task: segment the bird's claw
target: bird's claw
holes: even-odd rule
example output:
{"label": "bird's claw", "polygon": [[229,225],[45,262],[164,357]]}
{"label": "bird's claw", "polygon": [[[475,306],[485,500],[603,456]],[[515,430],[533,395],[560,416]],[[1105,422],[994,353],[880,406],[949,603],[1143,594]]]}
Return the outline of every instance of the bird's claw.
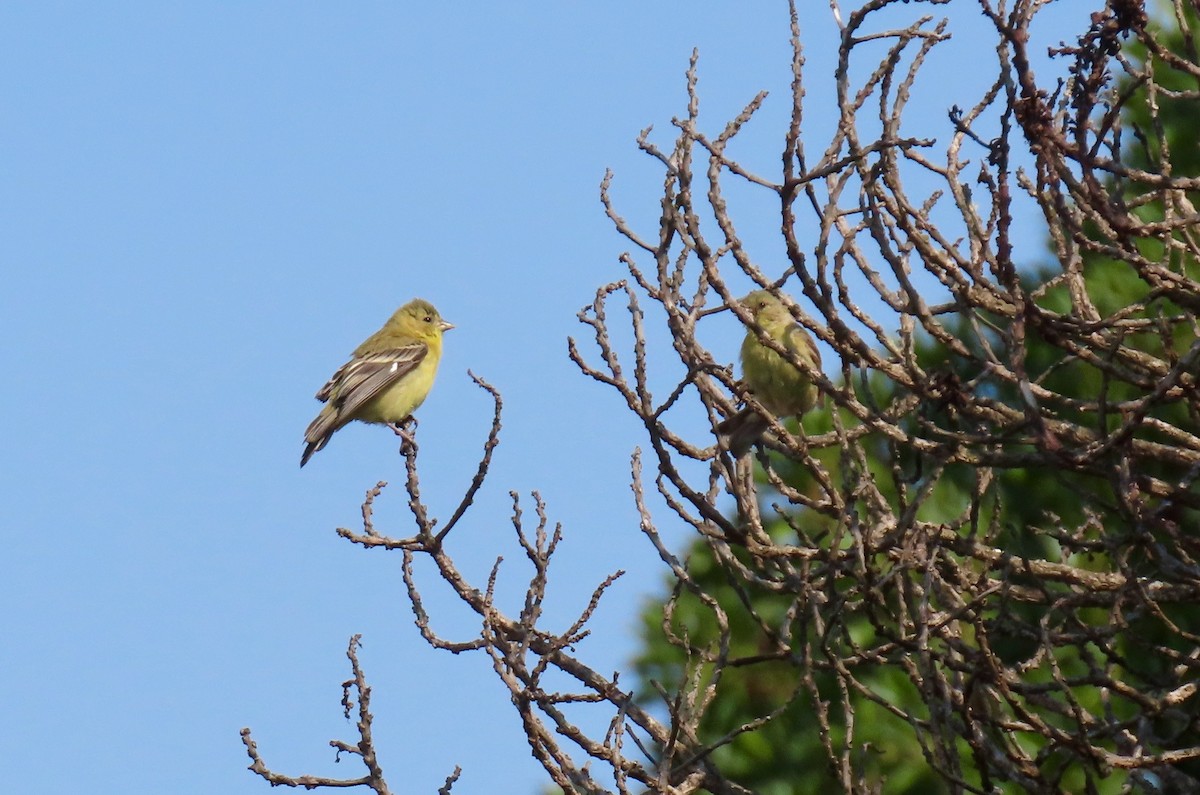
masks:
{"label": "bird's claw", "polygon": [[414,444],[415,440],[414,436],[417,424],[415,418],[409,417],[402,421],[389,424],[394,433],[402,439],[406,444]]}

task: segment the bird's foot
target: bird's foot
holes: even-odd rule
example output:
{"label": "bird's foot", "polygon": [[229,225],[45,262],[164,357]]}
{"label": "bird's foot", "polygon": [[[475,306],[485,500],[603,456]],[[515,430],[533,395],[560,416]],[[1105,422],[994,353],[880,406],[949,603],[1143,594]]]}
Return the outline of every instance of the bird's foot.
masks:
{"label": "bird's foot", "polygon": [[404,420],[399,422],[389,424],[395,434],[408,444],[415,444],[415,440],[414,436],[417,425],[415,418],[409,417]]}

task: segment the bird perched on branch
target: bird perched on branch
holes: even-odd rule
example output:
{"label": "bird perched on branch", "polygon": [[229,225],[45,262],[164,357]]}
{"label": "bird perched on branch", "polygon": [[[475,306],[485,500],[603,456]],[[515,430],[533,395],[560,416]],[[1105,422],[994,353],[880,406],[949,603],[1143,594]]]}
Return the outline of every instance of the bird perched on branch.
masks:
{"label": "bird perched on branch", "polygon": [[441,356],[443,332],[455,327],[443,319],[430,303],[421,299],[414,299],[398,309],[382,327],[356,348],[351,357],[316,394],[316,398],[326,404],[304,433],[306,445],[300,463],[302,468],[314,453],[322,449],[336,431],[353,420],[391,425],[396,431],[425,400],[433,384]]}
{"label": "bird perched on branch", "polygon": [[[755,328],[749,327],[740,351],[744,386],[763,407],[777,418],[802,415],[814,406],[818,397],[818,390],[809,377],[786,357],[761,342]],[[794,319],[785,305],[775,296],[764,289],[751,293],[738,302],[750,311],[753,320],[771,340],[816,371],[821,366],[819,353],[812,338]],[[739,457],[748,451],[769,427],[770,421],[748,405],[716,426],[732,454]]]}

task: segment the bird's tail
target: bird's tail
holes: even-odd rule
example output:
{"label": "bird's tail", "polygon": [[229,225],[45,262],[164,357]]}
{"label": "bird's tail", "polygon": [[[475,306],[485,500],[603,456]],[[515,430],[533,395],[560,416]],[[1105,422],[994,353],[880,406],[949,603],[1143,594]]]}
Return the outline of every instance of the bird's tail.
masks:
{"label": "bird's tail", "polygon": [[755,442],[757,442],[770,426],[770,422],[764,417],[749,407],[745,407],[735,414],[722,421],[717,427],[717,431],[734,457],[740,457],[748,452]]}
{"label": "bird's tail", "polygon": [[310,424],[305,432],[305,439],[306,445],[300,461],[300,467],[304,466],[315,452],[321,450],[328,442],[333,433],[343,424],[338,422],[338,411],[332,406],[327,404]]}

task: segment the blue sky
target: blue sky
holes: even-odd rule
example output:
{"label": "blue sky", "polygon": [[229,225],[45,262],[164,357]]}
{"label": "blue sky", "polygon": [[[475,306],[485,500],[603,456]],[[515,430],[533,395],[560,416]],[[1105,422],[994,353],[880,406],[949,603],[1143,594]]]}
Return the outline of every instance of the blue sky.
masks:
{"label": "blue sky", "polygon": [[[301,432],[319,407],[311,396],[354,347],[406,299],[425,296],[454,324],[433,397],[419,412],[423,486],[433,515],[447,517],[470,479],[491,417],[491,402],[465,375],[469,367],[503,392],[505,425],[489,483],[449,543],[465,572],[482,585],[495,557],[503,554],[502,593],[514,610],[527,572],[511,536],[509,490],[541,492],[566,534],[552,580],[549,626],[566,627],[597,582],[618,568],[629,571],[602,606],[580,654],[599,671],[620,668],[633,651],[637,609],[661,583],[662,567],[638,530],[629,490],[629,453],[643,438],[615,395],[581,375],[566,357],[566,336],[587,337],[574,316],[601,284],[624,276],[616,257],[628,247],[602,215],[597,188],[606,167],[615,170],[614,198],[638,228],[653,230],[661,175],[632,142],[652,122],[659,142],[669,147],[671,116],[684,112],[683,75],[692,47],[700,47],[702,116],[714,132],[761,88],[773,93],[739,153],[767,174],[777,167],[791,71],[784,3],[618,3],[430,4],[407,10],[397,3],[7,3],[0,7],[0,262],[0,364],[6,374],[3,553],[0,557],[0,778],[10,792],[266,793],[268,785],[250,774],[237,731],[251,725],[267,762],[282,773],[358,776],[354,763],[335,765],[327,740],[354,737],[338,706],[348,636],[364,633],[362,661],[375,688],[376,735],[393,788],[432,793],[457,763],[465,769],[456,792],[533,792],[545,783],[485,657],[432,652],[414,630],[395,555],[363,552],[336,538],[334,527],[355,525],[363,492],[381,478],[397,483],[376,508],[381,530],[408,535],[396,441],[380,427],[347,427],[301,472]],[[944,137],[946,108],[977,96],[988,61],[974,4],[959,2],[954,44],[933,57],[913,112]],[[810,147],[821,150],[831,123],[833,28],[827,2],[805,2]],[[435,626],[455,640],[473,636],[476,627],[424,567],[418,573]],[[742,219],[764,260],[780,256],[776,216]],[[1054,45],[1098,4],[1059,3],[1044,42]],[[1032,216],[1022,219],[1027,261],[1038,258],[1041,240]],[[731,362],[741,332],[713,344]],[[662,511],[663,531],[682,546],[686,536]]]}

